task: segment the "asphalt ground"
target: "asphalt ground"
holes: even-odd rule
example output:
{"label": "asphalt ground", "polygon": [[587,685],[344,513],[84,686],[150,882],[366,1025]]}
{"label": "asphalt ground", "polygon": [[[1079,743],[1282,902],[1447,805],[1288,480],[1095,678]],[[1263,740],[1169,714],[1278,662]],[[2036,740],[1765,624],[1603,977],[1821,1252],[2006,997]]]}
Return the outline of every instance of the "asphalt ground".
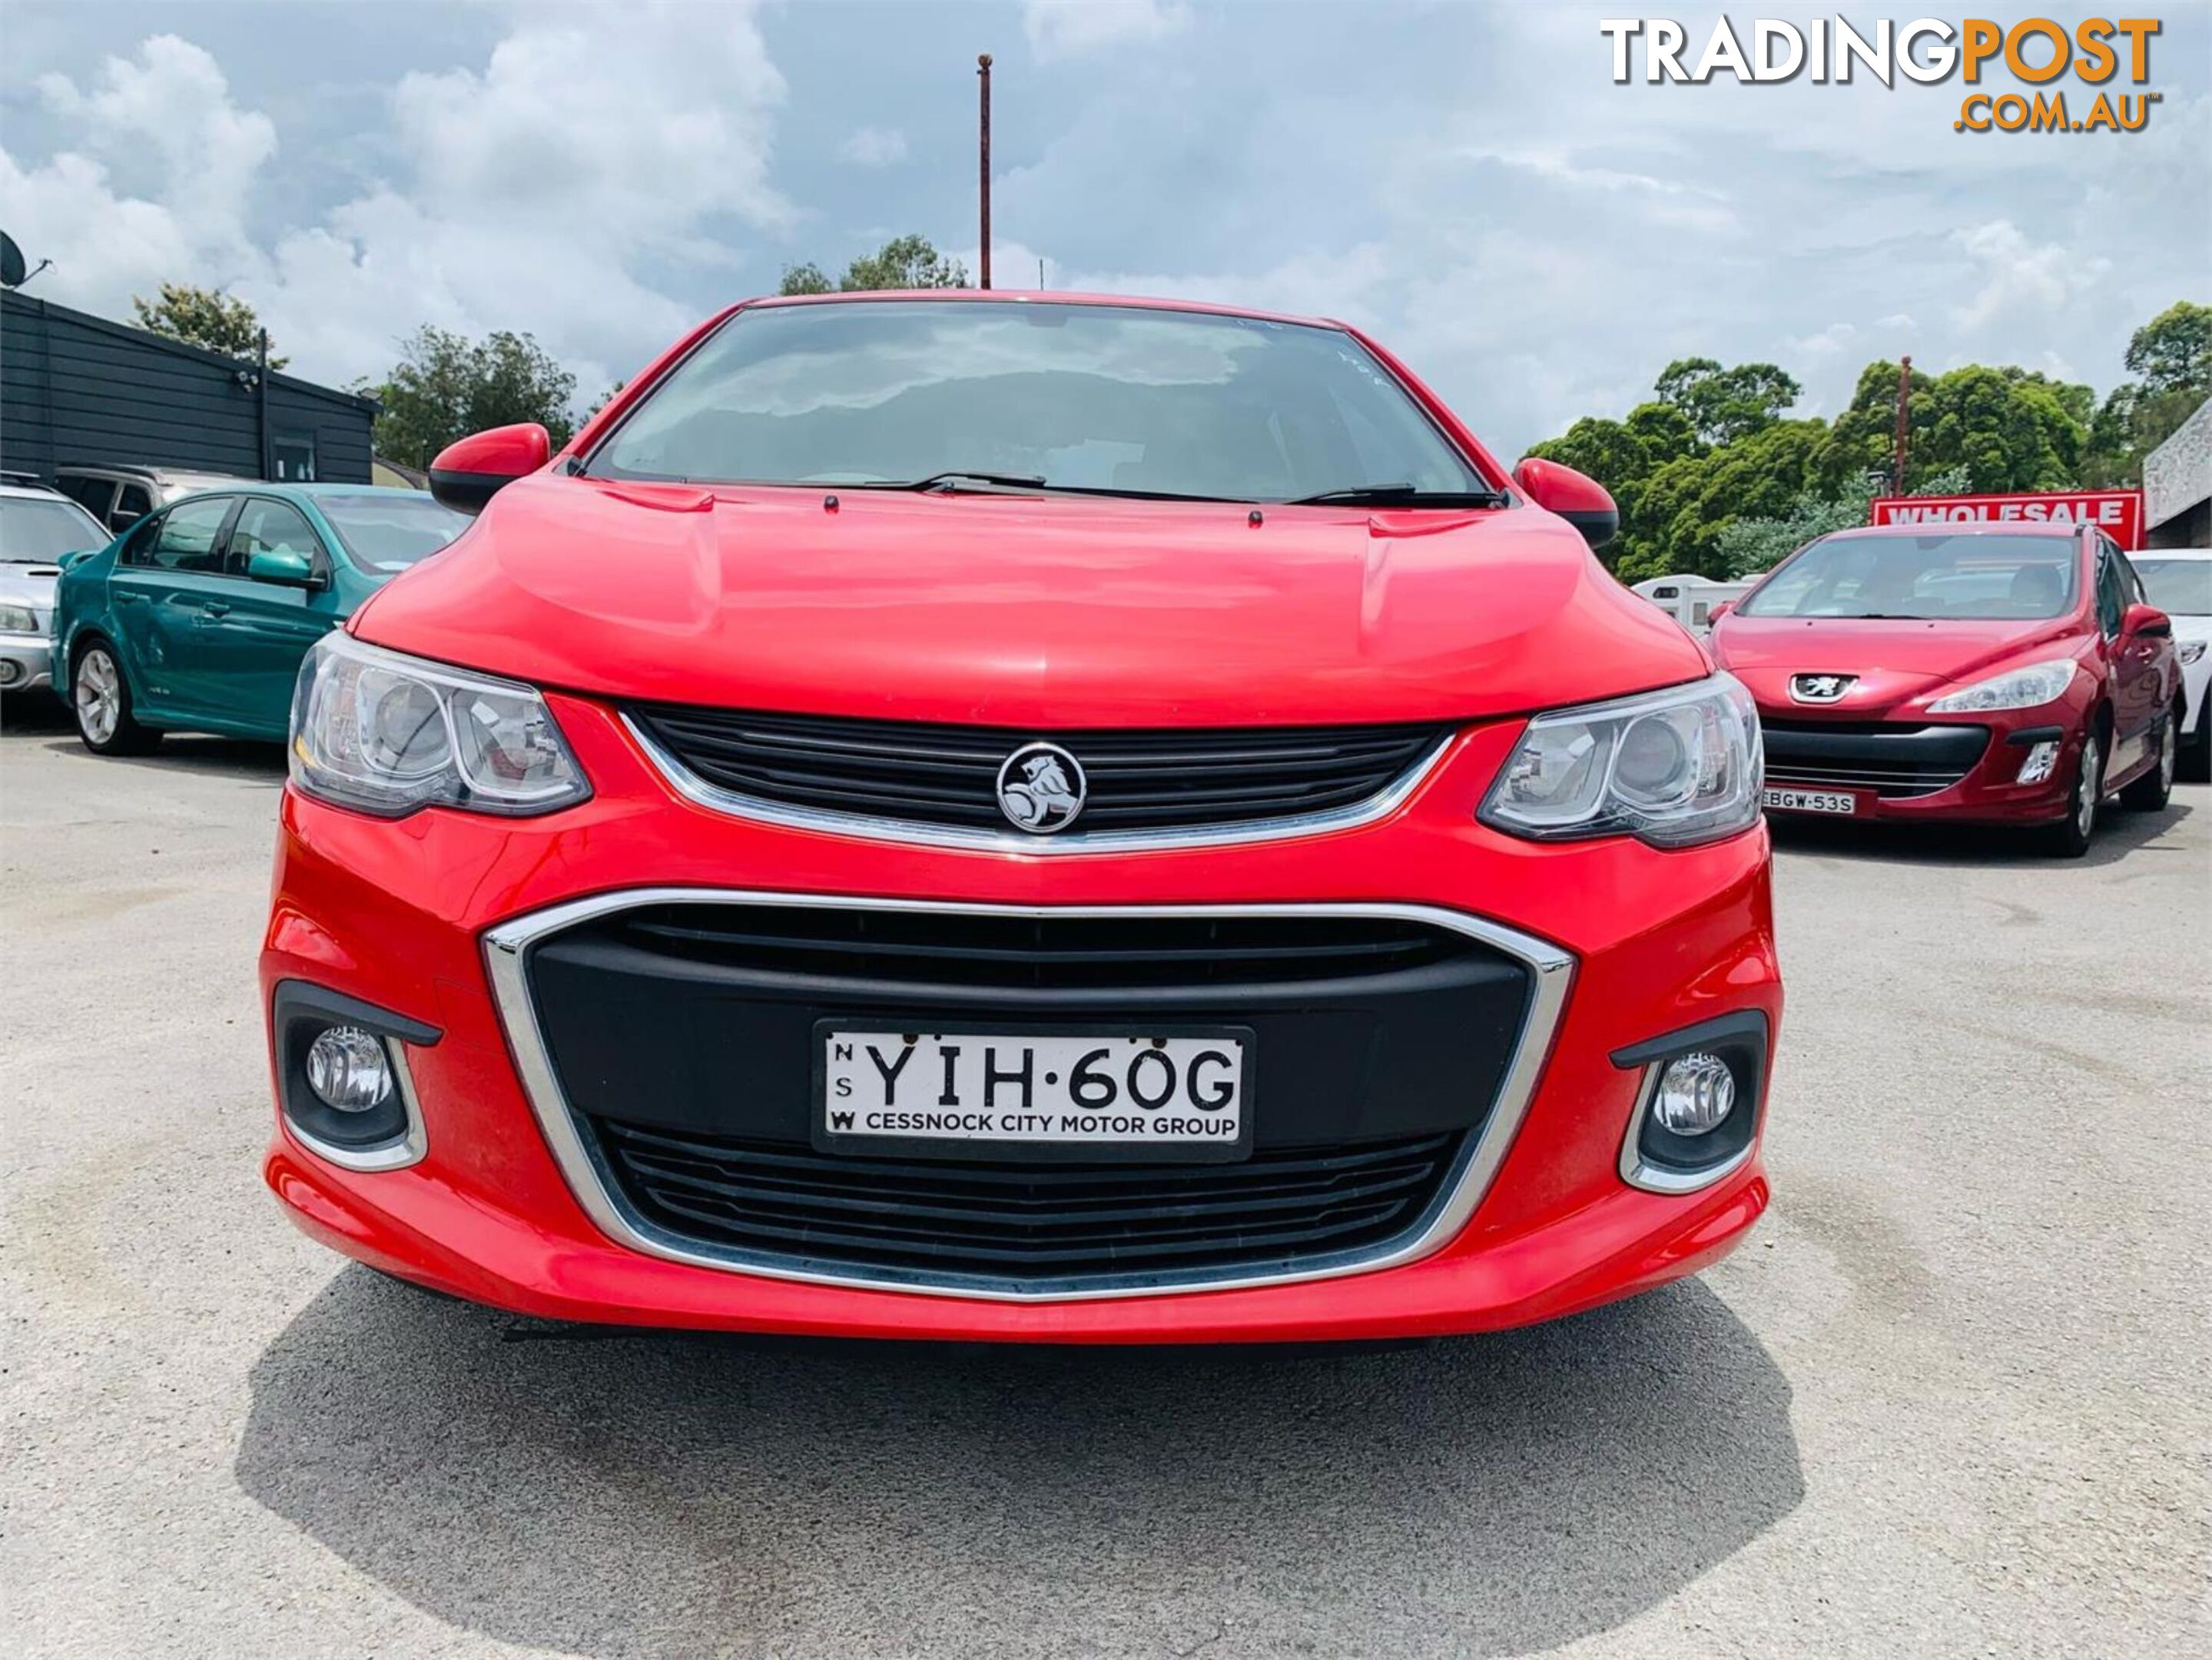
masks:
{"label": "asphalt ground", "polygon": [[5,1140],[0,1147],[0,1644],[16,1655],[906,1654],[2178,1656],[2212,1651],[2212,789],[2185,785],[2161,815],[2118,814],[2086,861],[2054,864],[2002,836],[1798,830],[1779,836],[1778,897],[1790,1001],[1767,1145],[1775,1204],[1744,1249],[1698,1280],[1547,1329],[1388,1351],[1005,1351],[572,1333],[440,1300],[344,1263],[289,1228],[257,1177],[270,1119],[252,973],[283,763],[272,748],[182,739],[147,761],[99,761],[24,698],[0,730]]}

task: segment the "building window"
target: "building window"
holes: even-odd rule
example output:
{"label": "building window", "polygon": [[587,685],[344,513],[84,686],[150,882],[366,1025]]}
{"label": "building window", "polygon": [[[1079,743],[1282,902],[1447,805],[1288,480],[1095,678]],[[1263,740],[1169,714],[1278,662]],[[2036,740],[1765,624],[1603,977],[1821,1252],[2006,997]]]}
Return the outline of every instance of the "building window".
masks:
{"label": "building window", "polygon": [[274,477],[277,481],[295,483],[313,482],[316,477],[314,441],[311,434],[276,434],[272,440]]}

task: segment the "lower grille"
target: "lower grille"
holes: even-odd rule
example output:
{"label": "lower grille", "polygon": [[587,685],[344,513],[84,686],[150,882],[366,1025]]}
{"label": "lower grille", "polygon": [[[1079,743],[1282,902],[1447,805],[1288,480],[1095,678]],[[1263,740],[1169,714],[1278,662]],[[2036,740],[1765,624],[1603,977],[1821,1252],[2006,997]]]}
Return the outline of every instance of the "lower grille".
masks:
{"label": "lower grille", "polygon": [[681,1134],[600,1119],[593,1123],[615,1178],[641,1218],[676,1234],[733,1250],[774,1255],[785,1267],[901,1273],[1040,1285],[1197,1268],[1261,1271],[1373,1245],[1410,1231],[1436,1202],[1464,1137],[1437,1134],[1316,1151],[1261,1153],[1244,1164],[1173,1166],[888,1160],[822,1155],[789,1144]]}
{"label": "lower grille", "polygon": [[1905,799],[1934,794],[1960,783],[1980,760],[1990,741],[1987,727],[1958,726],[1911,727],[1882,722],[1803,722],[1761,720],[1765,757],[1765,783],[1776,787],[1869,792],[1882,799]]}

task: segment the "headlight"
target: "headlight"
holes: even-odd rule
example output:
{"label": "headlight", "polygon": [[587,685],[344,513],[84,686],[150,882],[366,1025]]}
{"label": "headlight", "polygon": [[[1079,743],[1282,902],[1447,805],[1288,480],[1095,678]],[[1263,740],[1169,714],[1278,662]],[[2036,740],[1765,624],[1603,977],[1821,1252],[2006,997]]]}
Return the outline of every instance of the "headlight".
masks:
{"label": "headlight", "polygon": [[1538,715],[1530,721],[1479,811],[1481,822],[1512,835],[1544,841],[1632,834],[1661,848],[1676,848],[1715,840],[1748,828],[1759,818],[1763,755],[1754,703],[1734,677],[1722,672],[1687,686]]}
{"label": "headlight", "polygon": [[0,605],[0,632],[26,634],[44,632],[43,623],[34,611],[28,607],[12,605]]}
{"label": "headlight", "polygon": [[586,799],[591,792],[538,692],[528,685],[484,677],[377,648],[335,631],[322,637],[301,666],[291,714],[290,776],[302,793],[334,804],[380,816],[399,817],[434,805],[512,817],[545,813]]}
{"label": "headlight", "polygon": [[2193,665],[2201,660],[2206,653],[2208,642],[2200,639],[2179,642],[2178,648],[2178,657],[2179,663],[2185,666]]}
{"label": "headlight", "polygon": [[1930,713],[1978,713],[2033,708],[2056,701],[2068,690],[2075,672],[2075,660],[2068,659],[2035,664],[2010,671],[1978,682],[1936,700],[1928,706]]}

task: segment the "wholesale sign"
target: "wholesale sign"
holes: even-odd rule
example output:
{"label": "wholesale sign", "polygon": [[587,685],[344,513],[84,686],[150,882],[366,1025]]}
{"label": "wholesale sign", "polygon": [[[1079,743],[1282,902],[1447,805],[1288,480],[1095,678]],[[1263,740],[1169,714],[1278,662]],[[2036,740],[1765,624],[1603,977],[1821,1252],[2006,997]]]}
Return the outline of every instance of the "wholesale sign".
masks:
{"label": "wholesale sign", "polygon": [[2022,494],[1876,498],[1871,504],[1870,524],[1878,525],[1925,523],[2019,523],[2087,525],[2103,530],[2125,551],[2142,547],[2143,497],[2140,489]]}

